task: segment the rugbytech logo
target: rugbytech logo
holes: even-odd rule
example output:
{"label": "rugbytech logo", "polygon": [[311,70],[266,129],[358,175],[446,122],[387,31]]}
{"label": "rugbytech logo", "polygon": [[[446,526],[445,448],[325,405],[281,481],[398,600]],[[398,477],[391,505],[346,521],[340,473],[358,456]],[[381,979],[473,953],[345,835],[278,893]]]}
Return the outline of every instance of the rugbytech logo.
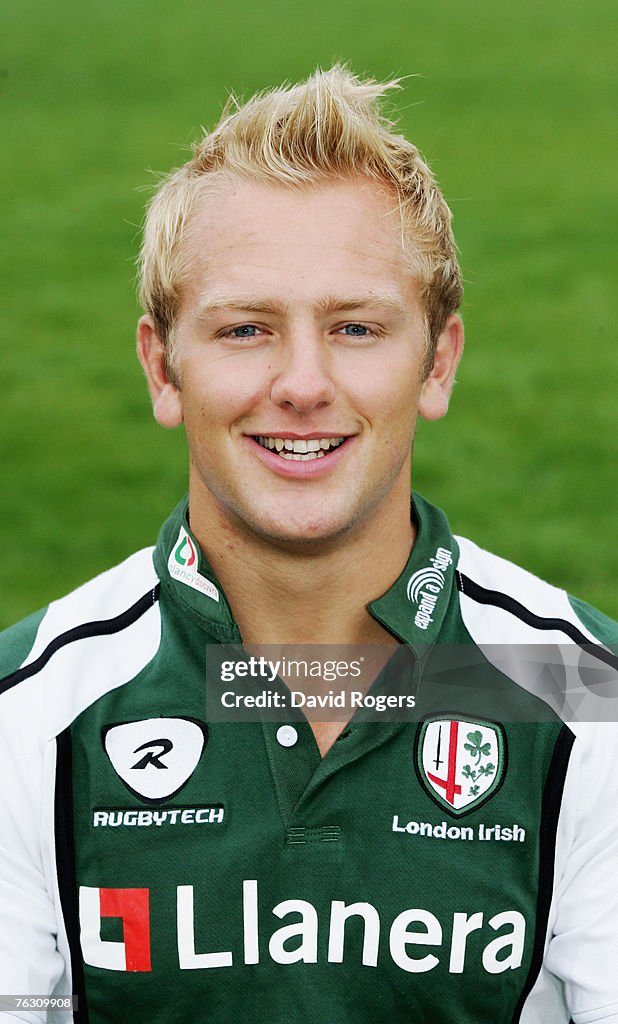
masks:
{"label": "rugbytech logo", "polygon": [[168,571],[171,577],[205,595],[215,601],[219,602],[219,592],[215,585],[198,571],[198,553],[194,542],[182,525],[179,531],[177,540],[170,554],[168,561]]}
{"label": "rugbytech logo", "polygon": [[445,586],[446,574],[453,561],[452,552],[440,546],[430,561],[430,565],[415,572],[407,582],[407,596],[411,603],[417,606],[414,622],[417,627],[423,630],[427,629],[433,621],[433,613],[440,595]]}

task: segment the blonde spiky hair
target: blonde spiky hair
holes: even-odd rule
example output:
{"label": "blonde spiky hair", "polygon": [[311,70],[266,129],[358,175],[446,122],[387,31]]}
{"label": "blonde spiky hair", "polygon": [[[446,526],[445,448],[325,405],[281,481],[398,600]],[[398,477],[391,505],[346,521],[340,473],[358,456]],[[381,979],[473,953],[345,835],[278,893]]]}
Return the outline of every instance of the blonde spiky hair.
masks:
{"label": "blonde spiky hair", "polygon": [[367,176],[389,189],[400,206],[403,245],[411,270],[420,282],[431,353],[449,315],[458,308],[463,290],[451,225],[451,213],[431,172],[414,145],[394,131],[394,124],[382,113],[380,101],[388,91],[399,88],[399,79],[383,83],[360,79],[340,64],[326,71],[318,70],[304,82],[259,93],[242,106],[231,96],[216,127],[194,146],[192,159],[166,176],[149,206],[146,217],[140,261],[140,297],[144,310],[152,316],[161,340],[169,346],[179,307],[180,291],[192,265],[182,241],[184,230],[199,198],[204,195],[208,184],[221,179],[222,173],[250,180],[298,188],[334,178]]}

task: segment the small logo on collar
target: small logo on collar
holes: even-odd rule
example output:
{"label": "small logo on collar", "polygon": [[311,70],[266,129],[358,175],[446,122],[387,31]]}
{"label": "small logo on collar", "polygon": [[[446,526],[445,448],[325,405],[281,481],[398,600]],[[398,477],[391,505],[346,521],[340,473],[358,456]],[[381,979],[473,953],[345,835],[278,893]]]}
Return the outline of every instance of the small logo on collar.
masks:
{"label": "small logo on collar", "polygon": [[189,536],[186,530],[181,526],[177,540],[170,554],[168,561],[168,571],[171,577],[207,596],[213,600],[219,602],[219,591],[213,583],[198,572],[198,558],[195,544]]}
{"label": "small logo on collar", "polygon": [[406,590],[408,598],[412,604],[418,605],[414,621],[416,626],[425,631],[433,621],[433,613],[439,596],[445,585],[446,573],[453,561],[452,552],[440,546],[430,561],[430,565],[413,573],[408,581]]}

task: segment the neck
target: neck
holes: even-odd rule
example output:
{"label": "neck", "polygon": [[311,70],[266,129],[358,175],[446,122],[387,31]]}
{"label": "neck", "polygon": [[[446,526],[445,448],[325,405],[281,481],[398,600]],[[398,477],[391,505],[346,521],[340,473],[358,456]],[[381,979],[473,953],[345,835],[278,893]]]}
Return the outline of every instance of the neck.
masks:
{"label": "neck", "polygon": [[403,570],[415,537],[415,530],[410,520],[409,501],[407,497],[397,508],[378,508],[367,523],[356,525],[343,539],[290,546],[278,545],[245,530],[234,523],[214,503],[190,502],[192,530],[222,584],[245,643],[365,643],[394,642],[392,637],[368,614],[367,605],[384,593]]}

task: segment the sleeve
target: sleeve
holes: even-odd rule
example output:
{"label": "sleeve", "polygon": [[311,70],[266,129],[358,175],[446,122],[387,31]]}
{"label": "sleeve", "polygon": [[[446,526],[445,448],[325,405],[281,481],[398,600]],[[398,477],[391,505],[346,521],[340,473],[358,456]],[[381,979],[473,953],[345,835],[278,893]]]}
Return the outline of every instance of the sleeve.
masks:
{"label": "sleeve", "polygon": [[[58,951],[58,934],[61,929],[58,920],[53,851],[53,811],[55,742],[46,743],[41,732],[42,711],[28,682],[12,685],[9,676],[0,685],[0,994],[4,996],[20,995],[43,996],[70,992],[70,982],[65,969],[65,957]],[[30,1010],[22,1012],[5,1011],[0,1016],[2,1023],[14,1020],[34,1022],[47,1020],[45,1012]]]}
{"label": "sleeve", "polygon": [[544,966],[564,983],[567,1004],[575,1024],[618,1024],[618,722],[580,723],[571,726],[576,736],[566,781],[556,855],[556,872],[552,928]]}
{"label": "sleeve", "polygon": [[[7,844],[3,843],[0,848],[0,992],[4,995],[52,995],[64,971],[64,962],[56,950],[55,934],[56,928],[54,908],[47,892],[44,878],[33,864],[27,861]],[[37,1021],[46,1019],[44,1013],[15,1013],[15,1019],[25,1021]],[[4,805],[1,814],[4,821]],[[4,1013],[1,1020],[7,1020]]]}

